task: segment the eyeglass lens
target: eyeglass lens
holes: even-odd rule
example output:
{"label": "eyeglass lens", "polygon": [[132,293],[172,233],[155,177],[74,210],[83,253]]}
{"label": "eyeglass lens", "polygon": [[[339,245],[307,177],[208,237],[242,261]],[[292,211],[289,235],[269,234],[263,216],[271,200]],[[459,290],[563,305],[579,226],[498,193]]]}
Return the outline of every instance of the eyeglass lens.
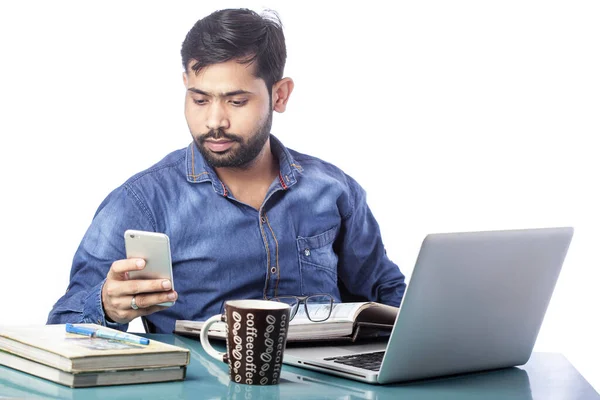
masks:
{"label": "eyeglass lens", "polygon": [[307,297],[285,296],[273,298],[272,300],[284,303],[290,305],[291,309],[290,319],[293,319],[297,315],[302,317],[306,317],[313,322],[319,322],[327,320],[330,317],[333,306],[333,298],[329,295],[312,295]]}
{"label": "eyeglass lens", "polygon": [[333,304],[333,300],[331,296],[327,295],[313,295],[305,298],[305,308],[309,319],[314,322],[318,322],[327,320],[331,314]]}

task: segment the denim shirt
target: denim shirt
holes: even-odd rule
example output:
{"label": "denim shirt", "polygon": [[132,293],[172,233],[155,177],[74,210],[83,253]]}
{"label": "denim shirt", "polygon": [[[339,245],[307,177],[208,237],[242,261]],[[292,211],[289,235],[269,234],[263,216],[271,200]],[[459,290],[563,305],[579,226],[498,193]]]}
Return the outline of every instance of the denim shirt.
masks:
{"label": "denim shirt", "polygon": [[172,333],[176,319],[204,320],[223,311],[223,302],[230,299],[269,298],[279,295],[302,295],[329,293],[337,300],[368,300],[398,306],[405,291],[404,275],[386,255],[378,225],[366,203],[365,192],[353,179],[329,163],[285,148],[275,137],[271,136],[271,150],[279,161],[280,173],[271,185],[259,210],[237,200],[203,158],[193,143],[186,148],[175,151],[150,168],[133,176],[108,196],[99,207],[74,256],[67,292],[55,304],[49,315],[48,323],[97,323],[126,331],[128,324],[118,324],[106,319],[101,300],[102,287],[112,262],[126,258],[123,233],[128,229],[162,232],[169,236],[171,245],[174,289],[178,292],[178,299],[172,307],[144,317],[153,330],[159,333]]}

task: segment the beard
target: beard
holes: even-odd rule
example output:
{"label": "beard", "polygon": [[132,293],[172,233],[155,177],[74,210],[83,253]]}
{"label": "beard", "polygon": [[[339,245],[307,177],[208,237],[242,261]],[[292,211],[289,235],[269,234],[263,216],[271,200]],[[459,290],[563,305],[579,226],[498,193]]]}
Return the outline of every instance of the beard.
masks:
{"label": "beard", "polygon": [[[249,166],[261,152],[270,135],[273,111],[271,109],[266,119],[246,140],[241,136],[234,133],[226,133],[221,129],[211,130],[207,133],[196,136],[192,134],[196,146],[208,164],[215,168],[227,167],[228,168],[244,168]],[[214,152],[205,147],[204,142],[208,139],[225,139],[238,143],[223,152]]]}

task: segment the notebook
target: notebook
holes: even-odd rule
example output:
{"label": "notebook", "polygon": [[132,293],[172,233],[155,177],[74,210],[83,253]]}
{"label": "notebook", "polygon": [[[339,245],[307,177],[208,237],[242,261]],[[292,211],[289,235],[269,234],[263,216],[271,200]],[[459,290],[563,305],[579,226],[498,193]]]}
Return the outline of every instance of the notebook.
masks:
{"label": "notebook", "polygon": [[[573,227],[429,234],[424,239],[414,269],[388,342],[342,345],[290,347],[284,351],[284,363],[370,383],[386,383],[401,382],[522,365],[529,359],[571,241]],[[364,366],[359,366],[362,358],[371,358]]]}

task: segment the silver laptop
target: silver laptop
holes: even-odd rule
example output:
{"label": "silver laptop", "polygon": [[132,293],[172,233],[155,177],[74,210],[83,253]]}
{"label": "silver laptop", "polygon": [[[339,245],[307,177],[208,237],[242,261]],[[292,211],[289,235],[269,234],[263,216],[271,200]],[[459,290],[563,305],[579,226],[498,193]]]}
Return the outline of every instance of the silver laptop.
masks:
{"label": "silver laptop", "polygon": [[573,234],[572,227],[558,228],[431,234],[424,239],[414,270],[388,342],[334,346],[288,347],[284,353],[284,363],[370,383],[392,383],[521,365],[527,362],[531,354]]}

